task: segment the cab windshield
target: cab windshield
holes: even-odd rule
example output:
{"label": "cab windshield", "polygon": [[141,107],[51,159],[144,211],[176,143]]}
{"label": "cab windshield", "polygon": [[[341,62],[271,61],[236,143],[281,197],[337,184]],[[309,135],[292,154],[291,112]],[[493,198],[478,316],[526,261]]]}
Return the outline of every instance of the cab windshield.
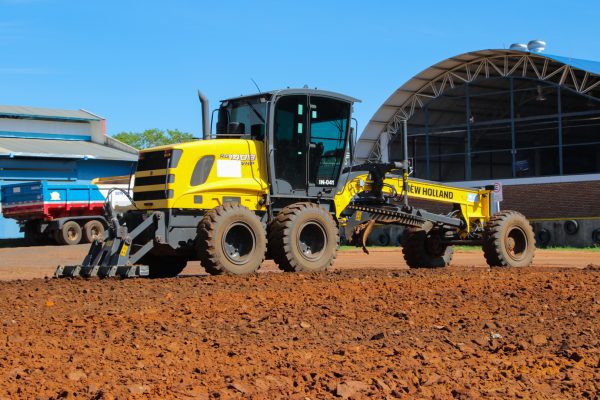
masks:
{"label": "cab windshield", "polygon": [[265,133],[266,110],[267,100],[264,96],[259,97],[223,101],[219,109],[217,127],[217,136],[222,138],[233,137],[242,137],[242,136],[256,140],[263,140]]}

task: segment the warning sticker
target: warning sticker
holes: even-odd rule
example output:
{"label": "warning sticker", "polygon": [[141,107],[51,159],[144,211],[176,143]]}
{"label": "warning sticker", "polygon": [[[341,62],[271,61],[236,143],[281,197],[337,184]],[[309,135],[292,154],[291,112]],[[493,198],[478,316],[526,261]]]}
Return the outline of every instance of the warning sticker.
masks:
{"label": "warning sticker", "polygon": [[497,182],[495,183],[494,184],[494,188],[492,194],[492,200],[496,202],[500,202],[503,201],[503,194],[502,183],[498,182]]}
{"label": "warning sticker", "polygon": [[216,160],[217,172],[217,177],[222,178],[242,178],[242,165],[240,160]]}

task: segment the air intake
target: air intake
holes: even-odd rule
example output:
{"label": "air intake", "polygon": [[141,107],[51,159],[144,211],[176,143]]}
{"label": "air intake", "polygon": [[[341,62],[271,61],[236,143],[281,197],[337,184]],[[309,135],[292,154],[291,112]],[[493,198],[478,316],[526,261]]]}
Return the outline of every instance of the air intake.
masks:
{"label": "air intake", "polygon": [[528,46],[524,44],[520,43],[515,43],[510,45],[510,50],[524,51],[528,51]]}
{"label": "air intake", "polygon": [[545,50],[546,46],[546,42],[542,40],[533,40],[528,43],[527,47],[530,52],[536,53],[540,53]]}

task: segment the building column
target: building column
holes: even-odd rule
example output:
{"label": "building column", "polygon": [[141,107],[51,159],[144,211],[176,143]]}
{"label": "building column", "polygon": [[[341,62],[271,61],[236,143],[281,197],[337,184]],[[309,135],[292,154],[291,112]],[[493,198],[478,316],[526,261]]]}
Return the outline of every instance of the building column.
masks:
{"label": "building column", "polygon": [[511,149],[512,171],[512,177],[515,178],[517,177],[516,164],[516,143],[515,122],[514,85],[514,81],[512,77],[509,78],[510,86],[510,113],[511,125]]}
{"label": "building column", "polygon": [[466,128],[465,157],[465,180],[470,181],[472,176],[471,171],[471,123],[473,115],[472,114],[469,89],[469,85],[467,82],[465,85],[466,113]]}
{"label": "building column", "polygon": [[387,131],[384,131],[379,137],[380,157],[380,161],[383,163],[388,163],[389,161],[389,135]]}

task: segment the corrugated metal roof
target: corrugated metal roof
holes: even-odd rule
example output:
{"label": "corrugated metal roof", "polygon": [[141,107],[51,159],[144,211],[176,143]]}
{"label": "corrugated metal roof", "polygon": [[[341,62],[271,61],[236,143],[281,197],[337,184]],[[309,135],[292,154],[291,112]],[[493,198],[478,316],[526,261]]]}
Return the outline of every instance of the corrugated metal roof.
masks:
{"label": "corrugated metal roof", "polygon": [[92,142],[63,140],[26,139],[18,138],[0,138],[0,156],[23,157],[66,158],[67,159],[95,159],[110,160],[137,161],[137,155]]}
{"label": "corrugated metal roof", "polygon": [[13,116],[23,118],[51,119],[56,120],[70,120],[93,121],[99,121],[103,118],[83,110],[69,110],[20,106],[4,105],[0,105],[0,116],[10,117]]}
{"label": "corrugated metal roof", "polygon": [[579,69],[592,73],[596,74],[600,74],[600,62],[596,61],[580,59],[561,56],[553,55],[542,53],[541,55],[559,62],[563,64],[566,64]]}
{"label": "corrugated metal roof", "polygon": [[504,57],[529,55],[533,59],[537,59],[542,61],[539,71],[543,69],[543,61],[548,59],[595,75],[600,75],[600,62],[572,58],[541,53],[532,53],[515,50],[500,50],[488,49],[461,54],[442,61],[422,71],[393,92],[390,96],[376,112],[361,134],[356,146],[356,156],[358,160],[364,160],[368,158],[382,133],[386,130],[387,125],[392,121],[399,110],[407,105],[412,96],[420,90],[425,88],[448,72],[469,63],[477,61],[485,57]]}

